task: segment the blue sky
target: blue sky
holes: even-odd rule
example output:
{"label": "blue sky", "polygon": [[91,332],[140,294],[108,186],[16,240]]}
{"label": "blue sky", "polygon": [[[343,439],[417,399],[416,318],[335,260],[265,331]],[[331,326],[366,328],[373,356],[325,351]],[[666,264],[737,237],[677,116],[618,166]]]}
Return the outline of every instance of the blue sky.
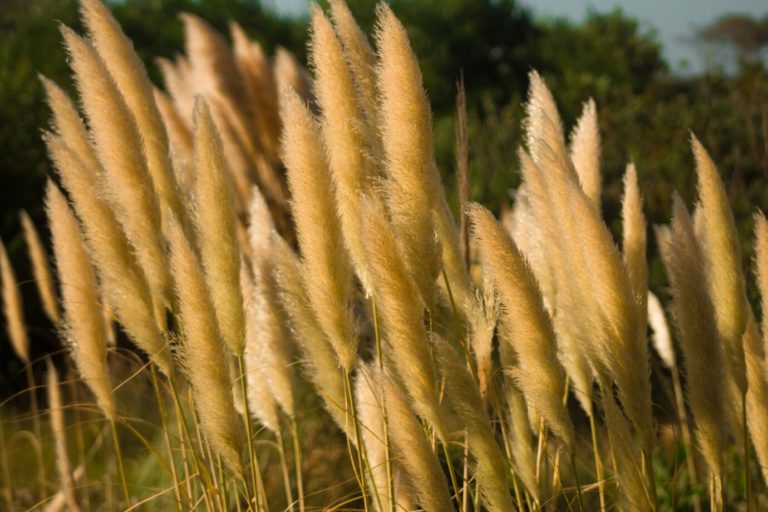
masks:
{"label": "blue sky", "polygon": [[[699,71],[708,63],[723,56],[709,54],[700,47],[690,43],[689,38],[696,28],[703,26],[725,13],[741,13],[756,16],[764,16],[768,14],[768,0],[561,0],[520,0],[522,4],[530,7],[537,16],[552,16],[563,17],[577,21],[585,18],[590,8],[603,12],[619,7],[628,14],[638,19],[646,29],[656,31],[658,39],[663,43],[667,60],[673,69],[680,69],[681,61],[688,61],[689,71]],[[270,5],[280,12],[290,14],[299,14],[307,12],[308,0],[262,0],[265,4]]]}

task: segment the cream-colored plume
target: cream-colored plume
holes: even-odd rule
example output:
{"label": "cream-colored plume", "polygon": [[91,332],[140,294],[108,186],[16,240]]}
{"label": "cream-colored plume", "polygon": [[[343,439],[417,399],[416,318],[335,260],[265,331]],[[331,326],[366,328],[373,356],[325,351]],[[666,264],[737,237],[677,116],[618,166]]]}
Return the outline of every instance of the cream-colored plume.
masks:
{"label": "cream-colored plume", "polygon": [[352,271],[344,246],[339,218],[337,213],[331,176],[326,164],[317,123],[304,102],[295,92],[285,88],[281,93],[281,115],[284,127],[283,137],[284,161],[292,197],[292,210],[302,258],[302,273],[314,314],[335,351],[343,368],[350,373],[356,361],[358,341],[349,304],[352,290]]}
{"label": "cream-colored plume", "polygon": [[154,294],[162,302],[167,304],[170,291],[170,283],[162,240],[161,219],[158,201],[142,150],[141,136],[133,117],[103,61],[90,44],[63,25],[61,30],[65,40],[84,110],[87,115],[98,158],[106,170],[105,179],[108,200],[127,235]]}
{"label": "cream-colored plume", "polygon": [[646,259],[646,224],[642,209],[642,203],[634,164],[630,163],[627,167],[624,179],[624,195],[622,203],[622,220],[623,234],[622,255],[627,271],[634,298],[637,303],[640,316],[638,323],[641,337],[645,337],[647,326],[648,269]]}
{"label": "cream-colored plume", "polygon": [[414,494],[424,510],[451,510],[452,506],[447,484],[439,462],[432,448],[421,424],[413,412],[406,397],[395,379],[386,373],[383,377],[383,393],[394,459],[407,474],[413,486]]}
{"label": "cream-colored plume", "polygon": [[601,200],[600,196],[602,188],[600,165],[600,138],[595,101],[590,98],[583,106],[582,112],[576,125],[571,134],[570,143],[570,155],[582,189],[595,206],[598,211],[600,211]]}
{"label": "cream-colored plume", "polygon": [[356,442],[355,431],[349,426],[345,397],[345,385],[337,355],[325,336],[312,310],[309,297],[303,281],[300,261],[287,244],[278,234],[272,233],[271,261],[281,303],[287,314],[294,338],[304,357],[302,363],[309,380],[315,387],[331,416],[340,428],[344,429],[348,438]]}
{"label": "cream-colored plume", "polygon": [[472,225],[474,238],[478,246],[482,260],[494,282],[502,303],[502,313],[509,328],[510,337],[501,340],[511,344],[519,362],[515,368],[506,368],[514,377],[517,385],[525,395],[527,402],[539,412],[568,450],[572,448],[574,440],[574,429],[562,400],[565,390],[565,376],[558,360],[554,328],[542,300],[538,285],[529,266],[509,236],[489,211],[473,202],[467,209]]}
{"label": "cream-colored plume", "polygon": [[115,417],[115,401],[112,392],[107,364],[107,333],[98,293],[98,284],[78,222],[68,205],[66,199],[62,193],[53,183],[49,182],[46,195],[46,207],[50,229],[53,240],[53,247],[57,271],[59,277],[64,315],[63,333],[68,341],[75,363],[84,381],[95,395],[98,405],[106,417],[113,421]]}
{"label": "cream-colored plume", "polygon": [[90,141],[88,133],[75,106],[67,95],[57,84],[41,75],[40,79],[46,92],[48,105],[53,115],[52,123],[55,131],[62,139],[79,157],[92,173],[103,173],[101,164],[98,160]]}
{"label": "cream-colored plume", "polygon": [[390,490],[388,480],[386,432],[385,423],[383,386],[381,370],[377,366],[369,364],[363,364],[358,370],[354,385],[354,397],[359,426],[366,454],[366,462],[370,476],[369,485],[373,496],[371,500],[382,512],[392,510],[392,494]]}
{"label": "cream-colored plume", "polygon": [[718,331],[724,345],[728,365],[743,395],[747,389],[742,338],[745,329],[747,304],[744,280],[741,270],[741,255],[739,238],[725,188],[714,163],[705,149],[695,136],[691,135],[691,143],[696,163],[702,230],[701,246],[706,263],[710,294],[715,310]]}
{"label": "cream-colored plume", "polygon": [[393,366],[414,403],[413,409],[433,426],[441,439],[445,440],[445,431],[440,413],[435,371],[428,339],[424,324],[424,306],[417,288],[411,280],[389,224],[386,220],[382,205],[374,200],[367,197],[362,206],[364,242],[373,285],[373,295],[382,328],[385,357]]}
{"label": "cream-colored plume", "polygon": [[[528,100],[526,104],[526,117],[524,124],[528,152],[536,164],[542,165],[543,151],[553,152],[552,157],[562,164],[570,163],[570,157],[566,151],[565,141],[562,124],[553,96],[541,76],[535,71],[531,71],[528,76],[529,82]],[[578,181],[575,170],[571,166],[569,174]]]}
{"label": "cream-colored plume", "polygon": [[466,431],[469,450],[476,462],[475,472],[483,503],[490,511],[508,511],[514,509],[506,480],[508,472],[505,462],[501,455],[502,451],[495,440],[488,415],[484,407],[475,382],[466,370],[466,365],[451,346],[444,340],[434,335],[434,345],[445,386],[446,402],[459,418]]}
{"label": "cream-colored plume", "polygon": [[766,366],[765,353],[757,323],[750,308],[748,312],[747,322],[744,339],[745,358],[748,382],[748,390],[746,398],[747,420],[749,430],[764,480],[768,482],[768,410],[765,405],[768,401],[768,367]]}
{"label": "cream-colored plume", "polygon": [[169,211],[179,219],[186,219],[186,212],[183,208],[169,158],[168,138],[152,92],[152,87],[143,64],[134,49],[132,44],[106,6],[99,0],[81,0],[81,11],[95,48],[115,82],[136,123],[146,161],[147,169],[150,175],[161,206],[160,211],[164,221]]}
{"label": "cream-colored plume", "polygon": [[18,288],[18,283],[4,244],[0,240],[0,281],[2,285],[2,299],[7,331],[12,346],[18,358],[25,364],[30,364],[30,343],[26,329],[21,295]]}
{"label": "cream-colored plume", "polygon": [[763,321],[763,326],[762,330],[764,351],[768,354],[768,222],[762,212],[758,211],[754,216],[755,226],[755,271],[758,289],[760,293],[761,301],[761,310]]}
{"label": "cream-colored plume", "polygon": [[60,321],[60,314],[55,291],[54,283],[45,249],[36,228],[26,211],[20,211],[20,217],[21,223],[31,262],[33,274],[36,286],[42,302],[43,310],[54,325],[58,325]]}
{"label": "cream-colored plume", "polygon": [[296,92],[302,100],[309,102],[311,99],[311,87],[309,75],[293,53],[279,45],[275,50],[273,69],[278,95],[278,103],[281,110],[283,107],[279,92],[286,88],[290,88]]}
{"label": "cream-colored plume", "polygon": [[381,96],[381,130],[387,174],[386,187],[386,201],[393,228],[409,274],[414,281],[427,307],[432,308],[434,303],[435,282],[441,271],[440,249],[436,237],[433,210],[437,205],[437,194],[441,186],[433,160],[432,120],[430,107],[424,90],[418,62],[411,48],[405,29],[385,3],[380,3],[378,7],[377,43],[379,60],[377,70],[378,89]]}
{"label": "cream-colored plume", "polygon": [[374,174],[371,161],[366,154],[362,113],[358,104],[353,79],[344,57],[344,53],[331,24],[316,4],[312,10],[311,37],[311,60],[315,76],[314,85],[315,96],[322,113],[322,133],[328,157],[329,166],[335,185],[335,198],[345,244],[357,275],[367,293],[371,291],[370,277],[365,262],[365,251],[362,240],[360,206],[361,194],[369,189],[369,181]]}
{"label": "cream-colored plume", "polygon": [[191,185],[190,168],[193,156],[193,144],[191,132],[171,98],[163,92],[155,88],[153,91],[156,102],[168,134],[176,178],[182,193],[188,192]]}
{"label": "cream-colored plume", "polygon": [[655,350],[666,367],[671,368],[677,366],[676,358],[671,335],[663,306],[657,296],[649,290],[647,300],[647,306],[648,322],[652,332],[652,340]]}
{"label": "cream-colored plume", "polygon": [[213,448],[231,470],[242,476],[242,467],[240,456],[242,445],[242,436],[232,394],[232,387],[224,342],[218,329],[212,303],[201,266],[181,226],[172,222],[170,237],[170,258],[175,281],[176,295],[183,336],[179,349],[179,355],[192,389],[203,432]]}
{"label": "cream-colored plume", "polygon": [[241,356],[245,345],[245,326],[243,302],[240,281],[241,254],[237,234],[237,221],[230,175],[225,162],[218,134],[204,98],[199,98],[195,108],[194,125],[194,197],[195,201],[194,216],[199,251],[219,330],[226,345],[233,354]]}
{"label": "cream-colored plume", "polygon": [[149,354],[157,365],[167,375],[171,375],[173,368],[169,348],[160,331],[154,313],[152,299],[147,281],[114,214],[102,197],[100,182],[75,154],[57,136],[47,135],[45,139],[50,156],[54,163],[63,184],[71,197],[74,209],[82,224],[88,250],[97,272],[102,293],[106,296],[106,302],[112,307],[117,318],[136,345]]}
{"label": "cream-colored plume", "polygon": [[723,384],[726,372],[723,347],[717,333],[715,310],[707,289],[706,270],[702,250],[695,235],[692,221],[681,199],[674,195],[672,229],[669,236],[662,236],[660,250],[673,290],[675,323],[679,332],[687,381],[688,400],[693,414],[700,447],[711,472],[718,477],[723,474],[723,452],[727,438],[724,403],[725,391]]}
{"label": "cream-colored plume", "polygon": [[522,395],[513,384],[505,382],[506,403],[509,410],[509,439],[513,468],[525,487],[535,500],[539,502],[541,492],[536,477],[536,455],[533,448],[533,441],[529,424],[528,409]]}

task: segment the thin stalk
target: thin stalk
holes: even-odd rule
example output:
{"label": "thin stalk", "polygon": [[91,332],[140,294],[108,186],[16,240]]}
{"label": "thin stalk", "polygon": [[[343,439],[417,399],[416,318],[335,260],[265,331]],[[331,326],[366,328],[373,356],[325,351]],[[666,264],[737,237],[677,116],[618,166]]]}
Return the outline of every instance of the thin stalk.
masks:
{"label": "thin stalk", "polygon": [[652,464],[652,458],[646,452],[645,447],[642,451],[642,467],[649,485],[652,510],[658,511],[659,509],[655,477]]}
{"label": "thin stalk", "polygon": [[290,477],[284,445],[286,444],[281,429],[278,425],[277,433],[276,431],[278,451],[283,479],[284,483],[284,487],[288,508],[292,512],[295,510],[294,505],[294,501],[291,486]]}
{"label": "thin stalk", "polygon": [[537,449],[536,464],[535,477],[536,475],[537,486],[541,489],[544,453],[547,437],[547,431],[544,426],[543,419],[541,419],[540,422],[538,440]]}
{"label": "thin stalk", "polygon": [[[354,422],[355,436],[357,440],[357,467],[360,469],[359,476],[355,467],[354,454],[350,453],[356,478],[361,489],[364,506],[364,510],[368,510],[368,504],[365,473],[366,469],[365,459],[362,436],[359,423],[357,418],[356,407],[352,390],[350,376],[347,371],[343,370],[347,405],[346,409],[347,421],[351,420]],[[378,493],[376,493],[376,500],[379,500]],[[380,502],[378,510],[382,509]]]}
{"label": "thin stalk", "polygon": [[[380,403],[381,412],[383,416],[384,436],[386,459],[385,461],[387,478],[387,488],[390,500],[390,512],[394,512],[396,507],[392,462],[391,449],[388,430],[389,430],[386,408]],[[378,313],[374,297],[371,297],[371,303],[373,324],[376,348],[377,362],[380,370],[383,374],[384,366],[384,360],[381,339],[378,322]]]}
{"label": "thin stalk", "polygon": [[290,421],[291,425],[291,433],[293,441],[294,459],[296,478],[296,482],[299,504],[299,508],[300,512],[304,512],[305,508],[305,503],[303,487],[302,464],[302,457],[300,439],[298,433],[298,426],[295,417],[291,417]]}
{"label": "thin stalk", "polygon": [[604,479],[604,473],[597,443],[597,439],[596,426],[593,411],[593,413],[589,415],[589,419],[591,434],[593,454],[598,488],[600,507],[600,512],[606,512],[605,490]]}
{"label": "thin stalk", "polygon": [[253,436],[248,402],[247,397],[247,385],[244,361],[242,354],[237,355],[243,401],[244,414],[243,415],[248,447],[251,477],[254,491],[257,501],[263,501],[266,509],[268,509],[266,496],[264,489],[260,468],[253,440]]}
{"label": "thin stalk", "polygon": [[519,487],[519,484],[515,473],[513,469],[512,473],[511,471],[512,475],[513,488],[517,505],[519,511],[523,511],[524,509],[522,498]]}
{"label": "thin stalk", "polygon": [[[76,440],[78,455],[78,465],[83,467],[84,480],[87,481],[87,462],[85,452],[85,446],[79,402],[79,396],[76,379],[72,376],[74,372],[70,363],[69,368],[69,375],[68,382],[73,404],[76,404],[74,408]],[[86,488],[81,494],[82,504],[85,510],[91,510],[89,493]]]}
{"label": "thin stalk", "polygon": [[109,420],[111,429],[116,458],[123,491],[126,506],[130,506],[130,495],[128,489],[127,481],[125,473],[124,466],[120,444],[117,433],[116,425],[114,420]]}
{"label": "thin stalk", "polygon": [[8,461],[8,453],[5,441],[5,435],[2,418],[0,415],[0,459],[3,476],[3,496],[6,503],[6,508],[9,512],[13,510],[13,496],[12,491],[13,487],[11,477]]}
{"label": "thin stalk", "polygon": [[461,496],[458,485],[450,455],[446,443],[441,442],[446,460],[452,485],[455,493],[457,503],[461,503]]}
{"label": "thin stalk", "polygon": [[[42,433],[39,415],[39,409],[36,390],[36,385],[32,368],[31,363],[25,365],[25,371],[29,392],[31,413],[33,425],[33,431],[38,443],[42,444]],[[35,449],[37,468],[37,475],[38,483],[42,496],[47,493],[46,489],[45,466],[42,451],[39,447]]]}
{"label": "thin stalk", "polygon": [[[175,501],[179,512],[183,512],[183,510],[180,485],[174,457],[172,444],[167,422],[167,417],[164,403],[158,383],[156,370],[154,364],[150,363],[150,369],[151,379],[155,393],[160,415],[161,425],[163,432],[168,453],[170,467],[173,480]],[[188,496],[188,502],[192,499]]]}
{"label": "thin stalk", "polygon": [[582,496],[581,488],[578,477],[575,452],[575,448],[570,451],[570,462],[571,462],[575,485],[577,494],[577,498],[580,512],[584,512],[584,506]]}

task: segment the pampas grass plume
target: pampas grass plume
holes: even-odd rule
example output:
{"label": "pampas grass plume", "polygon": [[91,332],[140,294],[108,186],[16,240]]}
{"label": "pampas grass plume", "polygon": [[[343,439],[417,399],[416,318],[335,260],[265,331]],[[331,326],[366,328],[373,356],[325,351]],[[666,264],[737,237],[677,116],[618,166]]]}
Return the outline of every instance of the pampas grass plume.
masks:
{"label": "pampas grass plume", "polygon": [[82,224],[87,246],[97,272],[101,288],[116,316],[136,345],[148,353],[161,370],[167,375],[173,374],[173,367],[168,347],[159,329],[153,310],[153,303],[146,277],[135,259],[125,235],[121,230],[114,213],[102,198],[98,180],[94,183],[93,174],[74,153],[57,137],[48,134],[45,138],[51,158],[65,187],[73,201],[74,208]]}
{"label": "pampas grass plume", "polygon": [[4,244],[0,240],[0,281],[2,285],[2,296],[3,308],[7,325],[7,331],[14,351],[19,359],[26,364],[30,364],[30,343],[26,329],[21,295],[19,291],[16,277]]}
{"label": "pampas grass plume", "polygon": [[570,144],[570,155],[582,188],[595,206],[599,212],[601,202],[600,197],[602,185],[600,166],[600,137],[595,103],[593,99],[589,99],[583,106],[582,112],[571,135]]}
{"label": "pampas grass plume", "polygon": [[218,330],[212,303],[202,270],[194,251],[180,225],[172,224],[170,236],[170,259],[175,279],[178,308],[184,335],[179,351],[181,360],[191,385],[202,428],[212,447],[227,465],[238,474],[242,474],[240,455],[242,444],[242,435],[234,406],[231,381],[224,343]]}
{"label": "pampas grass plume", "polygon": [[433,161],[432,119],[429,104],[423,88],[421,74],[417,60],[411,48],[405,29],[385,3],[380,3],[377,8],[378,24],[376,33],[379,59],[377,70],[378,87],[381,97],[381,130],[387,174],[386,189],[386,200],[393,227],[409,274],[414,281],[427,307],[433,307],[435,282],[441,270],[440,249],[437,243],[432,212],[436,205],[436,194],[441,186]]}
{"label": "pampas grass plume", "polygon": [[234,355],[242,354],[245,344],[245,322],[240,277],[241,254],[237,234],[237,221],[234,205],[233,187],[225,162],[219,137],[205,100],[200,97],[196,103],[194,119],[194,188],[195,210],[194,219],[200,255],[220,332],[226,345]]}
{"label": "pampas grass plume", "polygon": [[549,315],[545,309],[537,282],[528,264],[509,236],[489,211],[474,202],[467,209],[483,263],[487,267],[501,298],[503,315],[510,331],[510,338],[503,340],[511,344],[519,360],[519,364],[511,371],[519,388],[523,391],[528,403],[538,410],[553,431],[569,450],[574,444],[574,429],[562,400],[565,390],[565,377],[557,357],[555,333]]}
{"label": "pampas grass plume", "polygon": [[337,213],[331,176],[326,164],[317,123],[304,102],[295,92],[284,88],[281,92],[281,115],[284,127],[283,148],[290,148],[283,155],[292,197],[292,209],[302,257],[302,271],[311,305],[318,322],[336,352],[344,371],[350,372],[357,357],[357,337],[348,303],[351,297],[352,271],[344,247],[339,219]]}
{"label": "pampas grass plume", "polygon": [[[652,332],[652,343],[657,353],[665,366],[670,369],[677,366],[676,357],[669,328],[664,309],[659,299],[653,292],[649,291],[647,299],[647,306],[648,322]],[[664,241],[660,243],[669,243]]]}
{"label": "pampas grass plume", "polygon": [[702,228],[702,238],[701,245],[708,269],[707,275],[711,297],[715,310],[718,332],[722,338],[729,367],[742,394],[746,392],[746,378],[743,348],[741,344],[746,322],[746,295],[744,282],[741,270],[741,258],[739,241],[732,212],[730,208],[726,191],[715,165],[704,147],[695,136],[691,134],[691,145],[695,157]]}
{"label": "pampas grass plume", "polygon": [[43,245],[38,232],[26,211],[20,211],[20,217],[21,223],[31,262],[34,279],[39,293],[44,311],[54,325],[58,325],[60,321],[60,314],[55,291],[54,283],[45,249]]}
{"label": "pampas grass plume", "polygon": [[690,215],[679,197],[675,195],[673,202],[674,214],[671,235],[662,237],[661,253],[671,282],[674,299],[674,313],[683,352],[688,392],[688,401],[692,410],[701,450],[710,469],[717,477],[723,472],[723,451],[727,437],[724,404],[724,389],[723,384],[726,372],[723,348],[717,334],[715,311],[708,292],[705,274],[706,270],[702,251],[696,238]]}
{"label": "pampas grass plume", "polygon": [[641,318],[637,325],[641,332],[641,336],[645,336],[647,322],[642,319],[646,318],[648,287],[648,271],[646,259],[646,224],[642,209],[642,201],[638,185],[636,170],[634,164],[630,163],[627,167],[624,179],[624,195],[622,203],[622,214],[623,240],[622,253],[634,298],[637,304]]}
{"label": "pampas grass plume", "polygon": [[107,333],[101,305],[99,301],[97,280],[81,233],[79,223],[70,209],[63,194],[53,183],[49,181],[46,197],[46,206],[53,243],[56,266],[61,281],[60,285],[65,320],[63,326],[63,331],[69,343],[75,363],[83,379],[96,397],[97,403],[106,417],[113,421],[115,417],[115,403],[111,388],[107,360]]}
{"label": "pampas grass plume", "polygon": [[61,31],[65,40],[83,106],[89,121],[97,154],[106,171],[107,196],[126,232],[153,292],[160,301],[167,304],[170,291],[170,283],[161,236],[161,220],[159,207],[155,191],[142,150],[141,137],[133,117],[103,61],[91,45],[67,27],[62,26]]}
{"label": "pampas grass plume", "polygon": [[390,375],[385,373],[383,377],[383,394],[394,458],[407,474],[413,486],[413,490],[418,501],[425,510],[452,510],[451,501],[445,477],[441,469],[440,464],[419,421],[413,412],[406,397],[395,379]]}

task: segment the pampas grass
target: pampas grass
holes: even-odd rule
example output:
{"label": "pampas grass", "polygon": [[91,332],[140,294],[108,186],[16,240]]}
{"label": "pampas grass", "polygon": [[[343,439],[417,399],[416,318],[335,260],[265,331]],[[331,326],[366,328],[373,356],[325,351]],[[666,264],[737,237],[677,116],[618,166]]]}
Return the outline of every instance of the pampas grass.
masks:
{"label": "pampas grass", "polygon": [[[44,243],[25,214],[21,219],[43,305],[89,394],[81,394],[77,383],[61,389],[53,367],[48,368],[53,437],[40,426],[30,336],[20,295],[30,276],[15,277],[3,245],[0,254],[6,327],[29,380],[29,393],[0,400],[2,465],[16,470],[19,441],[36,455],[36,480],[16,475],[5,497],[10,506],[45,506],[51,492],[45,450],[66,453],[67,432],[77,440],[78,468],[60,467],[55,507],[117,509],[175,505],[178,511],[361,509],[368,510],[661,510],[699,505],[698,466],[708,465],[710,509],[757,507],[765,498],[750,469],[755,452],[766,477],[765,298],[768,294],[768,222],[755,216],[756,276],[763,303],[763,338],[748,302],[739,246],[725,188],[705,148],[693,139],[699,197],[694,222],[679,199],[674,199],[672,226],[658,226],[657,238],[673,296],[648,292],[650,245],[637,172],[631,163],[624,175],[620,240],[613,239],[615,184],[602,185],[597,105],[589,99],[574,126],[565,126],[543,77],[532,70],[518,165],[522,181],[500,223],[482,206],[468,202],[472,146],[461,85],[457,101],[460,230],[455,222],[434,156],[431,111],[405,27],[385,3],[378,8],[374,51],[343,0],[312,8],[308,70],[285,48],[270,54],[233,20],[229,26],[230,42],[199,17],[182,14],[186,53],[157,61],[166,88],[155,89],[125,34],[100,0],[82,0],[81,9],[87,40],[62,27],[79,98],[74,102],[54,83],[41,76],[52,113],[51,130],[43,134],[56,174],[45,195],[56,273],[46,271]],[[664,414],[664,395],[671,379],[677,414]],[[662,366],[648,356],[648,324]],[[111,432],[114,449],[102,463],[102,442]],[[664,310],[672,311],[676,330],[670,334]],[[29,396],[32,414],[17,410]],[[687,407],[693,413],[694,436],[688,426]],[[149,356],[132,354],[127,340]],[[678,459],[680,431],[686,460]],[[119,475],[122,497],[112,488]]]}

